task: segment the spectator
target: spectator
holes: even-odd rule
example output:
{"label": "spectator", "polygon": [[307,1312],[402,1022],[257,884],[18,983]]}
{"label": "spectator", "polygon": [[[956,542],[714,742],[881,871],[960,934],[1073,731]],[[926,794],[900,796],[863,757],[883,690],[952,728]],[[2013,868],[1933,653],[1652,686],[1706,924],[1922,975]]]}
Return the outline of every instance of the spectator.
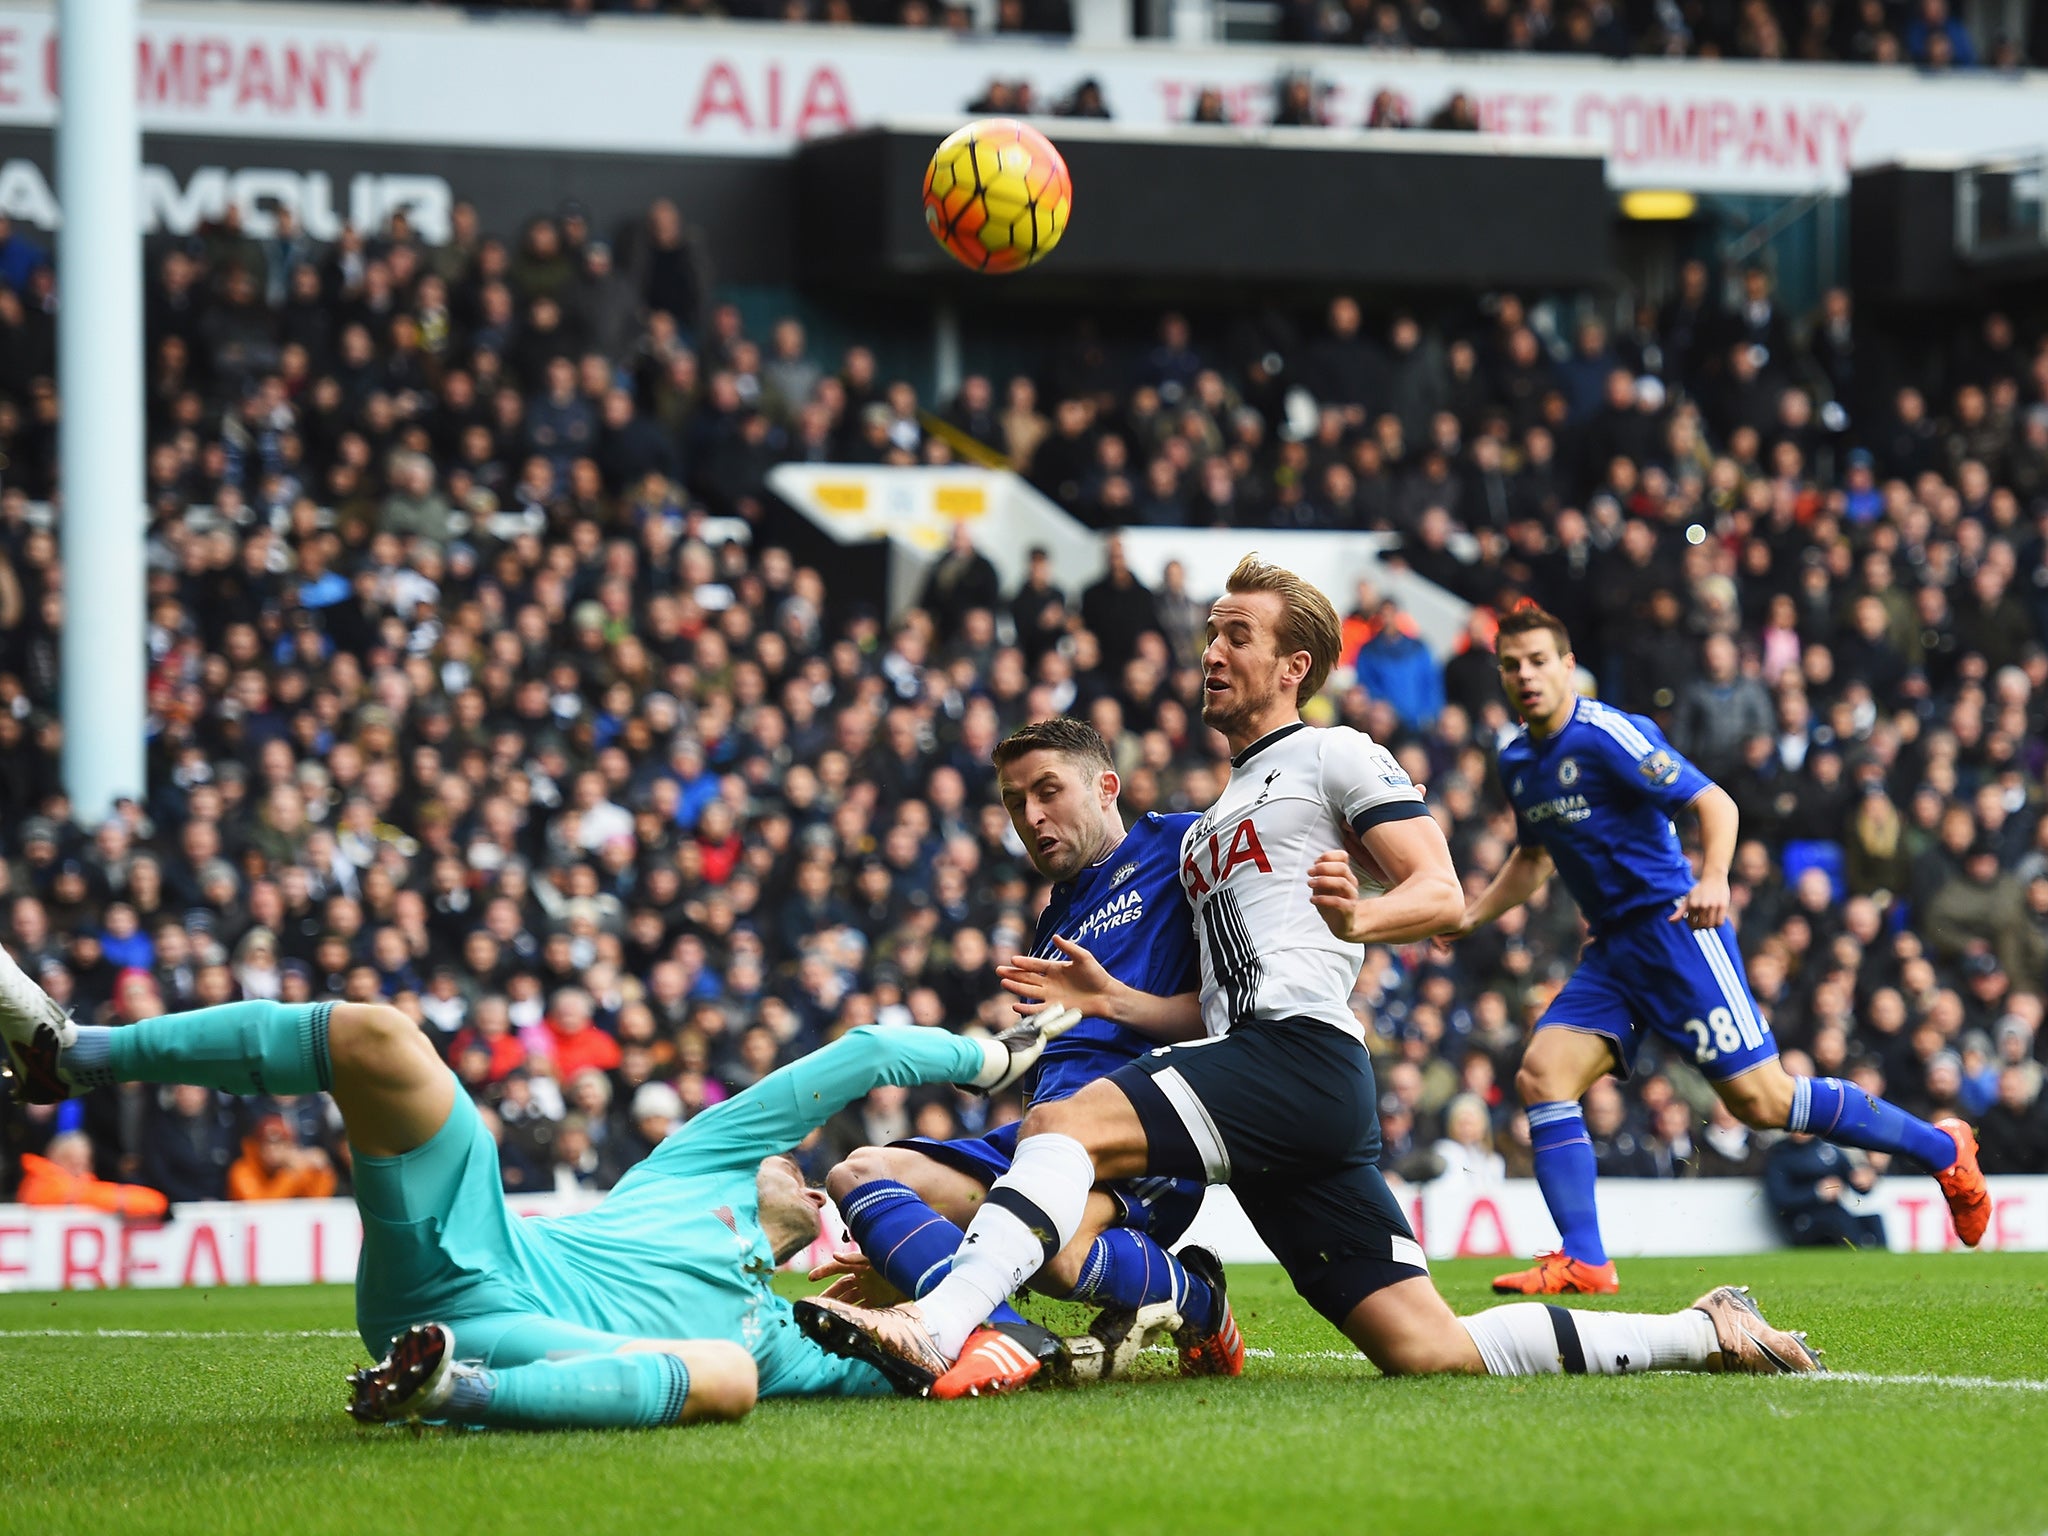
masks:
{"label": "spectator", "polygon": [[642,1141],[650,1150],[657,1147],[683,1123],[684,1107],[681,1095],[667,1083],[651,1082],[642,1085],[633,1096],[632,1109],[636,1129]]}
{"label": "spectator", "polygon": [[[876,360],[902,339],[880,314],[827,377],[793,317],[760,340],[698,262],[675,209],[650,209],[619,245],[628,304],[575,209],[511,249],[459,208],[451,247],[422,248],[404,224],[260,248],[228,228],[152,251],[149,267],[150,793],[106,828],[59,793],[59,595],[91,554],[65,550],[27,502],[56,488],[47,276],[0,308],[0,827],[6,943],[79,1016],[119,1020],[252,994],[388,996],[421,1018],[493,1125],[509,1187],[554,1187],[565,1081],[594,1068],[612,1096],[569,1140],[567,1188],[612,1178],[646,1144],[630,1110],[648,1083],[674,1084],[686,1115],[854,1022],[975,1011],[987,964],[1028,943],[1037,894],[989,792],[988,752],[1008,727],[1062,709],[1104,722],[1133,808],[1204,809],[1226,770],[1200,715],[1198,645],[1213,580],[1171,565],[1150,593],[1113,542],[1102,582],[1036,559],[1028,583],[900,613],[783,547],[762,478],[778,460],[910,462],[926,452],[915,391]],[[1491,667],[1489,613],[1527,592],[1565,614],[1596,686],[1727,770],[1744,821],[1732,903],[1774,1028],[1868,1089],[1972,1108],[2035,1049],[2048,931],[2035,786],[2048,747],[2037,509],[2048,475],[2036,316],[1965,306],[1935,356],[1905,314],[1824,305],[1816,339],[1802,347],[1767,277],[1743,277],[1740,315],[1722,312],[1714,273],[1689,264],[1669,305],[1630,304],[1582,423],[1537,332],[1551,313],[1512,293],[1374,318],[1341,297],[1317,314],[1221,307],[1196,339],[1184,316],[1022,342],[1009,384],[968,388],[947,411],[1014,457],[1062,505],[1112,526],[1146,508],[1247,531],[1280,522],[1400,532],[1409,569],[1476,606],[1438,705],[1407,703],[1375,596],[1354,619],[1367,685],[1317,703],[1380,737],[1430,790],[1463,872],[1485,875],[1505,856],[1487,746],[1508,720]],[[1580,930],[1569,903],[1549,889],[1430,976],[1370,953],[1361,1001],[1411,1167],[1423,1168],[1478,1037],[1503,1078]],[[1649,1071],[1590,1106],[1611,1168],[1754,1172],[1763,1139],[1715,1119],[1685,1134]],[[102,1175],[171,1186],[179,1147],[208,1139],[143,1091],[102,1089],[79,1107]],[[1790,839],[1839,841],[1850,900],[1785,864]],[[0,1098],[9,1179],[52,1128]],[[312,1099],[281,1107],[308,1146],[329,1134]],[[1826,429],[1806,393],[1862,397]],[[1502,1155],[1521,1156],[1504,1100]]]}
{"label": "spectator", "polygon": [[228,1170],[237,1158],[238,1142],[235,1132],[235,1111],[211,1089],[192,1085],[179,1085],[159,1091],[150,1102],[141,1163],[151,1184],[172,1202],[225,1199]]}
{"label": "spectator", "polygon": [[1980,1162],[1987,1173],[2012,1174],[2036,1174],[2048,1172],[2048,1105],[2041,1096],[2041,1070],[2036,1062],[2017,1062],[2006,1064],[1998,1074],[1996,1099],[1984,1112],[1977,1126],[1980,1148]]}
{"label": "spectator", "polygon": [[1585,1104],[1585,1119],[1594,1151],[1599,1178],[1656,1177],[1658,1172],[1654,1155],[1646,1140],[1627,1124],[1628,1108],[1611,1079],[1602,1079],[1588,1095]]}
{"label": "spectator", "polygon": [[1774,723],[1770,697],[1758,680],[1741,674],[1739,652],[1729,636],[1718,634],[1709,636],[1702,648],[1703,676],[1687,687],[1679,699],[1671,733],[1673,744],[1690,756],[1709,776],[1718,779],[1732,775],[1742,741],[1754,736],[1770,734]]}
{"label": "spectator", "polygon": [[981,609],[993,613],[1001,604],[1000,582],[993,564],[976,549],[971,530],[965,521],[954,522],[947,550],[927,574],[921,603],[937,625],[937,637],[943,644],[957,638],[969,610]]}
{"label": "spectator", "polygon": [[1154,594],[1131,573],[1122,540],[1112,534],[1103,547],[1108,569],[1102,578],[1082,593],[1081,620],[1100,643],[1102,664],[1112,674],[1119,673],[1135,653],[1142,635],[1158,632],[1160,627]]}
{"label": "spectator", "polygon": [[1717,1096],[1709,1107],[1707,1124],[1697,1138],[1697,1171],[1701,1176],[1754,1178],[1763,1174],[1767,1155],[1763,1138],[1745,1126]]}
{"label": "spectator", "polygon": [[1907,25],[1903,38],[1904,49],[1914,62],[1926,65],[1951,65],[1965,68],[1975,66],[1977,59],[1974,44],[1967,30],[1950,14],[1947,0],[1918,0],[1912,21]]}
{"label": "spectator", "polygon": [[1110,120],[1112,115],[1099,82],[1091,76],[1078,83],[1069,97],[1054,109],[1057,116],[1103,120]]}
{"label": "spectator", "polygon": [[330,1159],[322,1148],[301,1146],[288,1117],[274,1113],[262,1116],[242,1142],[242,1154],[226,1171],[226,1197],[234,1201],[331,1198],[338,1184]]}
{"label": "spectator", "polygon": [[651,205],[635,248],[632,272],[647,310],[670,317],[680,341],[688,346],[701,328],[701,314],[709,287],[708,268],[700,236],[685,224],[675,202],[660,198]]}
{"label": "spectator", "polygon": [[1373,618],[1371,638],[1358,650],[1354,663],[1358,682],[1372,698],[1391,704],[1403,727],[1409,730],[1423,730],[1435,722],[1445,705],[1443,671],[1415,631],[1415,625],[1391,599],[1381,601]]}
{"label": "spectator", "polygon": [[1283,77],[1276,93],[1277,103],[1272,121],[1275,126],[1319,126],[1325,121],[1318,90],[1311,76],[1304,74],[1294,74]]}
{"label": "spectator", "polygon": [[2016,877],[2001,868],[1996,845],[1981,837],[1966,850],[1958,877],[1945,879],[1926,906],[1924,922],[1928,945],[1937,955],[1969,965],[1980,959],[2009,974],[2026,974],[2028,925],[2025,893]]}
{"label": "spectator", "polygon": [[149,1218],[162,1216],[167,1208],[165,1196],[152,1188],[103,1180],[93,1175],[93,1145],[84,1131],[63,1131],[51,1138],[43,1155],[25,1152],[20,1157],[22,1177],[15,1197],[23,1204],[43,1206],[84,1206],[127,1217]]}
{"label": "spectator", "polygon": [[1446,1107],[1444,1116],[1445,1134],[1432,1149],[1443,1162],[1445,1174],[1483,1185],[1497,1184],[1506,1177],[1506,1164],[1501,1154],[1495,1150],[1487,1106],[1477,1095],[1467,1093],[1456,1096]]}
{"label": "spectator", "polygon": [[1878,1249],[1887,1246],[1882,1218],[1873,1212],[1855,1210],[1847,1203],[1853,1196],[1870,1192],[1876,1181],[1876,1173],[1861,1155],[1806,1135],[1793,1133],[1780,1140],[1769,1152],[1765,1175],[1766,1194],[1785,1241],[1794,1246],[1846,1246]]}

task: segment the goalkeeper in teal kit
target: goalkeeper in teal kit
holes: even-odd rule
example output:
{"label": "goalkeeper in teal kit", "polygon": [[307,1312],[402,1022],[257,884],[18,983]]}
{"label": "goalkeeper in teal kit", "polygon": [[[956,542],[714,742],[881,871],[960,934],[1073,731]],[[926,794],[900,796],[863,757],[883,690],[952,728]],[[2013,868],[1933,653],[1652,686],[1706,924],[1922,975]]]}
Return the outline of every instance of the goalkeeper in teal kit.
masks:
{"label": "goalkeeper in teal kit", "polygon": [[1076,1014],[1035,1018],[990,1041],[914,1027],[866,1026],[688,1121],[590,1211],[553,1219],[518,1219],[503,1202],[495,1143],[465,1093],[411,1020],[382,1004],[240,1002],[115,1028],[80,1026],[0,951],[0,1027],[21,1096],[43,1104],[118,1082],[196,1083],[237,1094],[331,1092],[347,1126],[364,1237],[357,1278],[357,1328],[378,1365],[352,1373],[350,1412],[366,1422],[421,1420],[520,1428],[643,1426],[744,1417],[758,1396],[883,1394],[889,1385],[872,1367],[831,1356],[801,1334],[770,1282],[774,1268],[814,1239],[823,1195],[807,1188],[789,1151],[829,1117],[876,1086],[954,1083],[990,1091],[1013,1085]]}

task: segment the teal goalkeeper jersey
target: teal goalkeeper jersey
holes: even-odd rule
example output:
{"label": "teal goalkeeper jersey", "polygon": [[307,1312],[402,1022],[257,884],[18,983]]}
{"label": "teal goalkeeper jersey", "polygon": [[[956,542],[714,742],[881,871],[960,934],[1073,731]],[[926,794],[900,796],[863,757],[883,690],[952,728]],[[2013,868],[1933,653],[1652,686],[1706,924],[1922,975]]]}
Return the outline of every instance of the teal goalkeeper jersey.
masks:
{"label": "teal goalkeeper jersey", "polygon": [[592,1211],[517,1223],[527,1272],[548,1316],[603,1331],[643,1338],[724,1338],[743,1344],[758,1361],[761,1395],[852,1395],[887,1392],[883,1377],[865,1365],[828,1355],[796,1329],[790,1303],[772,1291],[773,1255],[759,1225],[756,1174],[762,1158],[789,1151],[834,1114],[878,1085],[913,1086],[967,1081],[983,1070],[987,1058],[978,1042],[935,1030],[904,1026],[865,1026],[702,1113],[671,1135]]}

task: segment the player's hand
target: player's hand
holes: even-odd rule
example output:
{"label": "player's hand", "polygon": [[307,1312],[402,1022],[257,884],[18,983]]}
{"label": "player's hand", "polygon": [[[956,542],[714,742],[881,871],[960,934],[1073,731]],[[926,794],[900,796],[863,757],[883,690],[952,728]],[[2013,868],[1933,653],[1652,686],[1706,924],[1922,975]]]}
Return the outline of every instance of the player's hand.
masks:
{"label": "player's hand", "polygon": [[815,1281],[831,1278],[832,1284],[822,1293],[824,1297],[874,1308],[886,1308],[907,1299],[873,1267],[866,1255],[856,1245],[836,1249],[831,1259],[811,1270],[808,1279]]}
{"label": "player's hand", "polygon": [[1669,921],[1686,921],[1693,930],[1717,929],[1727,920],[1731,898],[1728,880],[1725,874],[1704,873],[1680,902]]}
{"label": "player's hand", "polygon": [[1064,937],[1055,936],[1051,942],[1067,959],[1058,959],[1021,955],[995,969],[1004,988],[1023,1001],[1012,1005],[1019,1014],[1033,1014],[1045,1007],[1070,1007],[1089,1017],[1113,1018],[1112,1007],[1118,984],[1088,949]]}
{"label": "player's hand", "polygon": [[1472,918],[1469,908],[1458,926],[1432,936],[1430,942],[1432,953],[1441,958],[1447,958],[1451,956],[1457,943],[1469,937],[1480,925]]}
{"label": "player's hand", "polygon": [[1341,849],[1323,852],[1309,869],[1308,880],[1312,903],[1333,935],[1346,942],[1350,942],[1355,906],[1360,899],[1360,889],[1351,854]]}

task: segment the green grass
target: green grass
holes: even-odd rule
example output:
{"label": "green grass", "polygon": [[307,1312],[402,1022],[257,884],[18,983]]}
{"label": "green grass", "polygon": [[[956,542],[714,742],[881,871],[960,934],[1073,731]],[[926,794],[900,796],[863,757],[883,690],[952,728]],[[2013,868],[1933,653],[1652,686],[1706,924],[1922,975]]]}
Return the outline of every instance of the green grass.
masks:
{"label": "green grass", "polygon": [[[1277,1269],[1240,1268],[1232,1282],[1248,1343],[1263,1351],[1239,1382],[1157,1380],[976,1402],[764,1403],[745,1424],[641,1433],[529,1435],[358,1430],[340,1413],[342,1372],[362,1359],[353,1339],[290,1334],[351,1326],[346,1288],[0,1296],[0,1532],[341,1532],[565,1531],[622,1536],[673,1529],[738,1536],[929,1532],[1481,1532],[1660,1533],[2048,1532],[2048,1391],[1983,1385],[1704,1377],[1384,1381],[1292,1296]],[[1673,1309],[1724,1280],[1751,1283],[1775,1320],[1810,1329],[1837,1373],[2048,1381],[2048,1255],[1903,1256],[1826,1252],[1719,1260],[1629,1261],[1624,1302],[1633,1309]],[[1459,1311],[1486,1306],[1490,1263],[1441,1264],[1438,1278]],[[112,1337],[99,1329],[225,1333],[227,1337]],[[87,1330],[88,1338],[30,1335],[44,1330]]]}

